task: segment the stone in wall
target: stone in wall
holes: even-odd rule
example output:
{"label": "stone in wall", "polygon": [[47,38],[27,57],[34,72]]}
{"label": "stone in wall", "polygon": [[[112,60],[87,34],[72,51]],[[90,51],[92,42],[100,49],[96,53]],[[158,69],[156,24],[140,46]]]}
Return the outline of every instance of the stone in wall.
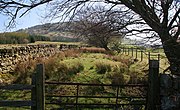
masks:
{"label": "stone in wall", "polygon": [[0,49],[0,73],[8,73],[13,71],[15,67],[16,63],[17,65],[19,61],[20,62],[26,61],[30,59],[35,59],[43,57],[48,57],[53,55],[57,53],[62,50],[64,50],[70,48],[77,48],[77,46],[73,46],[73,45],[70,46],[62,44],[58,45],[54,44],[40,44],[38,45],[31,45],[19,46],[8,48]]}
{"label": "stone in wall", "polygon": [[161,103],[161,109],[164,110],[180,110],[180,77],[178,76],[167,74],[161,74],[160,77],[160,87]]}
{"label": "stone in wall", "polygon": [[[40,45],[29,45],[17,46],[8,48],[8,49],[4,47],[5,48],[0,48],[0,83],[6,83],[8,82],[6,78],[5,80],[1,78],[1,74],[12,73],[13,73],[14,70],[17,64],[20,62],[28,61],[30,59],[34,59],[34,60],[38,59],[38,57],[47,59],[48,57],[56,54],[57,53],[61,52],[62,50],[66,50],[70,48],[80,49],[79,48],[77,45],[73,46],[74,45],[68,46],[67,44],[53,45],[46,44],[42,44]],[[88,47],[86,46],[79,46],[82,47]]]}

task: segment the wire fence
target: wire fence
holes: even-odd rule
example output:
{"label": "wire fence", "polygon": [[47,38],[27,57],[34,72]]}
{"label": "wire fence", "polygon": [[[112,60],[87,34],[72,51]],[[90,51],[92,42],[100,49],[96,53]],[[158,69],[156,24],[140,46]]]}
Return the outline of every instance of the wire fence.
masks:
{"label": "wire fence", "polygon": [[161,73],[168,68],[170,64],[169,63],[168,59],[166,57],[165,53],[161,51],[157,50],[159,49],[149,50],[145,49],[133,48],[128,48],[122,47],[124,48],[120,48],[119,51],[120,54],[127,55],[132,57],[138,61],[142,62],[146,62],[146,64],[144,68],[148,66],[149,60],[158,60],[160,62],[160,66],[159,68]]}

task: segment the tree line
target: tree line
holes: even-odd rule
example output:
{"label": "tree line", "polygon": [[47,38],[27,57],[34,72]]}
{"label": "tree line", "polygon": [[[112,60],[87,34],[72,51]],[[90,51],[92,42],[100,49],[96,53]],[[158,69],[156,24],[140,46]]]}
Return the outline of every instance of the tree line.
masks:
{"label": "tree line", "polygon": [[50,41],[50,38],[46,37],[47,36],[35,35],[31,35],[26,33],[12,32],[9,32],[5,33],[0,33],[0,44],[21,44],[34,43],[36,41]]}

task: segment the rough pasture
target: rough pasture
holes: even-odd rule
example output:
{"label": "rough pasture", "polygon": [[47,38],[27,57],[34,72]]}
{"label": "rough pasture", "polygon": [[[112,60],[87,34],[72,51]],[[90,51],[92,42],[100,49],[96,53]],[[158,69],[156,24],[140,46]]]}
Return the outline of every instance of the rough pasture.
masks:
{"label": "rough pasture", "polygon": [[43,58],[51,56],[57,53],[61,50],[63,50],[71,48],[78,48],[78,45],[74,45],[58,44],[60,45],[54,44],[39,44],[37,45],[29,45],[15,46],[11,46],[5,47],[7,46],[2,46],[0,49],[0,73],[9,73],[13,71],[15,66],[19,62],[27,61],[29,59],[35,59],[45,57]]}

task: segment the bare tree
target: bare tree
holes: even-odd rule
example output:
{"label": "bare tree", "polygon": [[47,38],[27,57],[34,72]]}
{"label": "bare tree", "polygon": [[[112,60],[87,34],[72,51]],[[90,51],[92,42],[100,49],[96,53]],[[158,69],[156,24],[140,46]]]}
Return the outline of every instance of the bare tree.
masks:
{"label": "bare tree", "polygon": [[84,9],[83,9],[76,14],[73,19],[73,21],[71,27],[72,31],[84,41],[86,41],[88,44],[99,47],[104,48],[107,50],[109,50],[108,44],[112,41],[113,38],[122,39],[120,38],[124,36],[123,33],[125,32],[126,28],[127,25],[131,23],[128,18],[132,16],[128,16],[129,11],[127,9],[127,13],[124,13],[124,11],[118,10],[109,10],[108,8],[100,6],[94,6],[96,7],[92,7]]}
{"label": "bare tree", "polygon": [[9,17],[9,22],[7,26],[8,27],[12,27],[16,25],[16,20],[17,18],[21,18],[23,16],[31,10],[36,7],[43,4],[48,3],[53,0],[0,0],[0,14],[1,14],[5,15]]}
{"label": "bare tree", "polygon": [[[16,2],[12,0],[0,0],[0,12],[6,13],[12,17],[12,20],[16,18],[18,15],[19,10],[23,10],[24,11],[19,14],[22,15],[33,8],[41,4],[47,3],[48,1],[52,13],[48,15],[50,16],[54,15],[54,18],[62,16],[67,17],[65,16],[69,16],[73,17],[80,10],[84,7],[91,6],[93,6],[96,2],[97,4],[104,3],[108,5],[112,8],[116,6],[117,7],[125,6],[129,9],[130,9],[137,14],[136,15],[142,18],[144,23],[148,25],[149,27],[150,28],[131,29],[130,32],[148,32],[150,31],[155,33],[161,41],[162,42],[165,53],[171,65],[170,69],[173,74],[175,74],[180,73],[180,46],[177,40],[179,36],[180,32],[180,25],[179,21],[180,17],[180,4],[179,0],[96,0],[98,1],[92,0],[36,0],[38,1],[29,0],[29,2],[25,2],[25,0],[20,0]],[[63,12],[63,15],[58,13]],[[150,37],[154,39],[155,36]],[[14,10],[11,9],[12,6]],[[15,12],[16,13],[11,13],[11,12]]]}

